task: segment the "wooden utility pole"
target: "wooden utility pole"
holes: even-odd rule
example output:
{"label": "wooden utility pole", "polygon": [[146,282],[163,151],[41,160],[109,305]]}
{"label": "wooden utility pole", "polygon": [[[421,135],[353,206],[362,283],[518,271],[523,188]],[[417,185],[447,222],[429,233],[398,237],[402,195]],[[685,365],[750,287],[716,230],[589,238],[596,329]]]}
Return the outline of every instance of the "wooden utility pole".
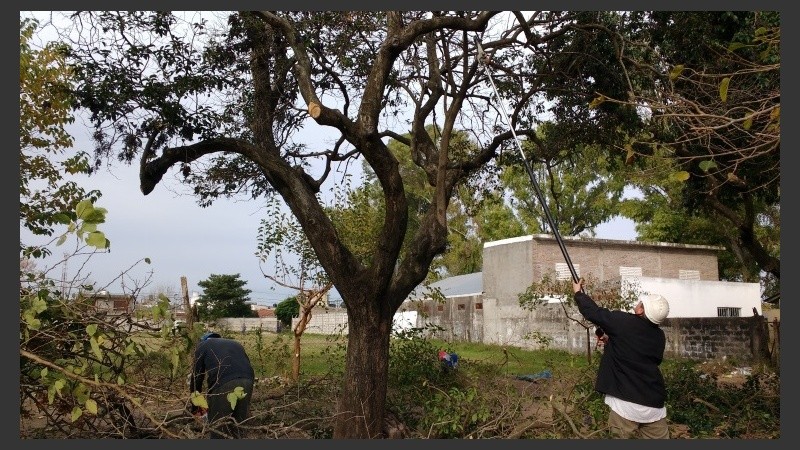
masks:
{"label": "wooden utility pole", "polygon": [[181,286],[183,302],[183,308],[185,312],[186,321],[186,325],[188,330],[193,330],[194,316],[192,308],[190,302],[188,291],[188,286],[187,279],[184,275],[181,278]]}

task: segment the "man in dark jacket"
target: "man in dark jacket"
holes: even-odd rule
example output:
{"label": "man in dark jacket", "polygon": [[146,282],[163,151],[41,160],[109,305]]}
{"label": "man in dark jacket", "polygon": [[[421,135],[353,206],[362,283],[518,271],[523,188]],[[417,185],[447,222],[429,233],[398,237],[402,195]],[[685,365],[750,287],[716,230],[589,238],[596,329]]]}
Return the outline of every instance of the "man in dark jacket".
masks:
{"label": "man in dark jacket", "polygon": [[666,341],[664,331],[658,326],[669,314],[669,305],[666,299],[659,295],[642,295],[632,313],[621,311],[613,311],[597,305],[592,298],[582,291],[583,280],[573,283],[576,303],[580,312],[586,319],[604,330],[608,338],[599,366],[595,389],[605,395],[605,402],[610,408],[608,425],[613,435],[624,438],[637,437],[663,439],[669,438],[665,405],[666,391],[664,379],[659,367],[663,359]]}
{"label": "man in dark jacket", "polygon": [[[248,418],[250,402],[252,396],[254,380],[254,371],[243,346],[235,340],[222,338],[218,333],[208,332],[202,336],[195,350],[193,370],[190,385],[190,392],[202,392],[204,379],[207,379],[208,420],[211,425],[211,438],[241,438],[242,434],[238,424]],[[231,407],[230,393],[235,400],[235,406]],[[238,386],[243,389],[237,391]]]}

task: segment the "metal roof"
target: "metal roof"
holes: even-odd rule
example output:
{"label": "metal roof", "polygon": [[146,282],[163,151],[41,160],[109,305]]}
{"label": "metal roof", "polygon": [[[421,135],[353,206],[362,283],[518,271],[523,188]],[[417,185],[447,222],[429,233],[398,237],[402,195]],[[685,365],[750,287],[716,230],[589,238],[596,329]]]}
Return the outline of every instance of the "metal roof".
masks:
{"label": "metal roof", "polygon": [[[455,276],[444,279],[431,284],[430,288],[438,288],[445,297],[472,295],[478,295],[483,293],[482,272]],[[408,296],[412,298],[426,297],[430,289],[420,285]]]}

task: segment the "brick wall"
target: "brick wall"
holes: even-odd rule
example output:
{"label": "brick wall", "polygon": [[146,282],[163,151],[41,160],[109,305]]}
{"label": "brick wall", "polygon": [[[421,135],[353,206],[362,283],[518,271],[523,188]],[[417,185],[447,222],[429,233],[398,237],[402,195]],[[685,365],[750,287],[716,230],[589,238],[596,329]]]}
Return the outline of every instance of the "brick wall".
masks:
{"label": "brick wall", "polygon": [[716,359],[724,357],[750,363],[762,361],[769,357],[769,336],[768,323],[763,316],[753,316],[749,317],[717,318],[680,318],[666,319],[662,325],[667,338],[667,353],[700,360]]}
{"label": "brick wall", "polygon": [[[573,265],[579,266],[579,271],[582,276],[590,275],[597,277],[600,281],[620,279],[620,266],[639,267],[643,270],[641,276],[650,277],[679,278],[680,270],[697,270],[701,280],[719,280],[717,257],[717,250],[713,247],[658,243],[642,243],[628,241],[567,239],[565,245]],[[555,238],[537,237],[534,241],[532,258],[535,262],[531,280],[540,279],[546,274],[554,271],[556,263],[566,263]],[[484,272],[490,270],[484,265]]]}

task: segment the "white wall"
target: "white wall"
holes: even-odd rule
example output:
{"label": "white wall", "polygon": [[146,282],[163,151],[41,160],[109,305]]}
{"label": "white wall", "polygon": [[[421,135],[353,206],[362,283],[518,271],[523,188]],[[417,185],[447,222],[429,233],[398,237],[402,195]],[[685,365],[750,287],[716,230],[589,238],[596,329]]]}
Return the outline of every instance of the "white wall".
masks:
{"label": "white wall", "polygon": [[632,283],[641,294],[659,294],[663,296],[669,301],[670,307],[669,318],[688,317],[718,317],[717,307],[728,307],[741,308],[740,317],[747,317],[752,316],[754,306],[757,312],[762,315],[760,289],[760,284],[754,283],[696,280],[685,280],[655,277],[633,277],[624,279],[623,283]]}
{"label": "white wall", "polygon": [[395,313],[393,317],[393,332],[407,331],[415,327],[416,327],[417,321],[418,311],[401,311]]}

